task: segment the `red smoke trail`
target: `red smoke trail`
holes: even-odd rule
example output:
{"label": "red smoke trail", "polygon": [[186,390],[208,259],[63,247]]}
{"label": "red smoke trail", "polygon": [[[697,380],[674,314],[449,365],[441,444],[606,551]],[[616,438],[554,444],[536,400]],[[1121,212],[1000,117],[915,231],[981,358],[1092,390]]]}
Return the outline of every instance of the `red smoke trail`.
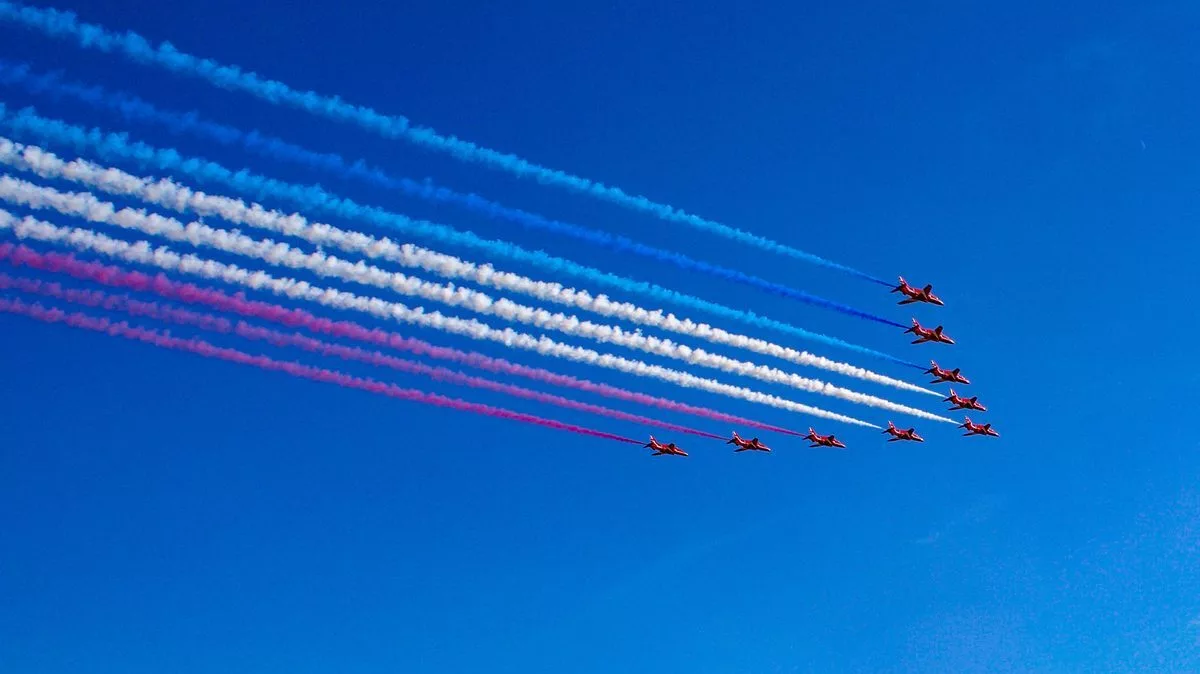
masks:
{"label": "red smoke trail", "polygon": [[417,402],[494,417],[518,421],[593,437],[640,445],[641,441],[617,435],[491,406],[459,400],[362,378],[288,361],[279,361],[261,355],[256,356],[232,349],[215,346],[202,340],[177,338],[152,330],[134,327],[124,322],[115,323],[106,319],[44,307],[37,303],[29,304],[14,299],[0,298],[0,311],[25,316],[49,323],[62,323],[70,326],[142,342],[163,348],[187,352],[202,356],[255,367],[267,371],[280,372],[300,378],[334,384],[345,388],[356,389],[407,401]]}
{"label": "red smoke trail", "polygon": [[275,346],[297,348],[313,353],[424,376],[437,380],[491,391],[575,410],[713,439],[724,439],[713,434],[683,426],[498,382],[363,349],[325,342],[298,334],[290,334],[253,326],[240,321],[234,326],[229,320],[211,315],[135,300],[126,296],[113,296],[99,291],[64,288],[59,284],[23,278],[16,278],[0,273],[0,290],[13,289],[91,307],[123,312],[132,315],[227,334],[232,333],[247,339],[266,342]]}
{"label": "red smoke trail", "polygon": [[420,340],[404,337],[394,332],[369,328],[350,321],[336,321],[318,317],[306,311],[248,299],[241,293],[230,295],[220,291],[172,280],[161,273],[153,276],[113,266],[79,260],[72,255],[51,252],[41,253],[20,244],[0,243],[0,259],[12,265],[66,274],[79,279],[134,291],[154,293],[166,299],[199,304],[215,309],[293,327],[300,327],[315,333],[356,340],[383,347],[461,364],[492,372],[522,377],[552,385],[566,387],[607,397],[730,423],[796,436],[804,435],[787,429],[701,407],[694,406],[519,364],[477,353],[436,346]]}

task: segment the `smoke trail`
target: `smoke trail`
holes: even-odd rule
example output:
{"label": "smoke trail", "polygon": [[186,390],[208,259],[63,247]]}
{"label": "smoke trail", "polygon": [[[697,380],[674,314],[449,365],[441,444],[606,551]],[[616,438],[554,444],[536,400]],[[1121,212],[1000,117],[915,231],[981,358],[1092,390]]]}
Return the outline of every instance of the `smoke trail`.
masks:
{"label": "smoke trail", "polygon": [[115,323],[103,318],[46,308],[36,303],[28,304],[19,300],[0,297],[0,311],[24,316],[49,323],[57,323],[142,342],[163,348],[187,352],[202,356],[255,367],[268,371],[282,372],[296,377],[334,384],[346,388],[362,390],[399,399],[532,424],[546,428],[568,431],[582,435],[633,444],[642,444],[639,440],[478,403],[473,403],[357,377],[331,370],[317,368],[289,361],[279,361],[261,355],[255,356],[237,350],[215,346],[200,339],[181,339],[151,330],[135,327],[123,322]]}
{"label": "smoke trail", "polygon": [[88,87],[64,82],[56,75],[33,75],[26,66],[8,63],[0,59],[0,82],[22,85],[35,92],[48,92],[119,112],[129,120],[159,122],[175,133],[195,133],[206,139],[238,145],[271,157],[331,171],[348,178],[363,178],[382,187],[399,190],[409,195],[460,206],[531,229],[559,234],[619,253],[631,253],[674,265],[686,271],[696,272],[757,288],[772,294],[890,325],[895,323],[870,313],[731,268],[698,260],[684,254],[640,243],[627,237],[547,218],[521,210],[507,207],[475,194],[463,194],[425,182],[394,178],[379,170],[357,163],[352,167],[339,155],[317,153],[272,137],[245,134],[237,129],[201,120],[198,115],[161,111],[143,100],[123,94],[112,94],[99,87]]}
{"label": "smoke trail", "polygon": [[[165,247],[152,249],[147,241],[131,244],[84,229],[66,229],[28,217],[17,219],[6,211],[0,210],[0,230],[11,230],[17,237],[70,246],[78,250],[95,252],[129,262],[221,281],[294,299],[314,302],[337,309],[361,312],[385,319],[414,324],[479,340],[496,342],[507,346],[641,376],[659,379],[682,387],[703,390],[795,412],[875,428],[874,424],[781,398],[635,360],[560,343],[543,336],[538,337],[508,329],[496,329],[479,321],[446,316],[436,311],[426,311],[372,297],[363,297],[333,288],[324,288],[291,278],[276,278],[262,271],[251,271],[232,265],[189,255],[180,255]],[[0,259],[12,254],[11,246],[0,244]]]}
{"label": "smoke trail", "polygon": [[[69,255],[53,253],[36,253],[20,245],[0,256],[8,262],[68,275],[78,279],[111,287],[155,294],[165,299],[201,305],[214,309],[290,327],[299,327],[314,333],[354,340],[373,345],[469,366],[495,373],[512,375],[547,384],[600,395],[604,397],[735,424],[796,436],[803,435],[795,431],[716,411],[651,396],[511,362],[477,353],[436,346],[420,340],[346,321],[336,321],[315,316],[307,311],[247,299],[242,295],[231,296],[217,290],[174,281],[161,274],[153,276],[112,266],[78,260]],[[134,311],[141,305],[132,302],[126,309]],[[26,281],[27,284],[45,284],[39,281]],[[230,328],[219,326],[213,329],[226,331]]]}
{"label": "smoke trail", "polygon": [[800,365],[809,366],[901,389],[941,397],[939,393],[858,367],[688,320],[681,320],[670,314],[647,310],[630,303],[621,303],[553,283],[542,282],[408,244],[400,245],[388,239],[379,239],[362,233],[342,230],[324,223],[312,223],[299,214],[288,215],[253,204],[249,206],[237,199],[197,192],[166,178],[156,181],[79,159],[67,163],[52,153],[36,146],[26,146],[0,137],[0,163],[50,179],[67,179],[120,196],[132,196],[148,203],[182,212],[193,211],[202,215],[216,215],[234,224],[247,225],[298,238],[323,247],[332,246],[369,257],[385,259],[407,267],[419,268],[447,278],[464,279],[478,284],[519,293],[644,325],[781,358]]}
{"label": "smoke trail", "polygon": [[184,224],[174,219],[127,208],[117,211],[113,204],[99,200],[90,193],[64,193],[7,176],[0,176],[0,200],[36,209],[51,208],[61,213],[194,245],[261,260],[271,265],[307,271],[323,276],[383,289],[456,307],[463,307],[478,313],[658,355],[692,364],[750,377],[860,404],[925,418],[935,416],[918,409],[747,361],[737,360],[663,339],[625,331],[618,326],[593,323],[573,316],[518,304],[506,298],[496,299],[468,288],[433,283],[369,265],[349,262],[319,251],[305,254],[284,243],[267,240],[258,241],[236,232],[212,228],[199,222]]}
{"label": "smoke trail", "polygon": [[224,334],[233,334],[247,339],[266,342],[278,347],[291,347],[317,354],[427,377],[439,381],[481,389],[583,412],[712,439],[724,439],[710,433],[679,425],[498,382],[363,349],[325,342],[308,337],[253,326],[240,321],[235,325],[226,319],[203,313],[135,300],[126,296],[114,296],[98,291],[63,288],[60,284],[13,277],[0,273],[0,290],[6,289],[43,296],[85,306],[104,309]]}
{"label": "smoke trail", "polygon": [[852,268],[754,234],[690,214],[678,208],[626,193],[620,189],[533,163],[512,154],[501,153],[452,136],[444,136],[429,128],[415,126],[403,116],[386,116],[366,107],[349,104],[336,97],[324,96],[312,91],[298,91],[281,82],[261,78],[257,74],[183,53],[165,42],[153,47],[144,37],[132,32],[114,34],[100,26],[79,22],[74,13],[27,7],[0,0],[0,17],[52,37],[73,39],[79,46],[122,55],[136,62],[161,67],[175,73],[199,78],[224,89],[241,91],[273,104],[282,104],[337,121],[352,123],[390,139],[402,139],[418,146],[448,154],[459,159],[584,194],[636,211],[653,215],[661,219],[680,223],[769,251],[844,272],[884,285],[889,283]]}
{"label": "smoke trail", "polygon": [[0,103],[0,123],[19,133],[31,133],[50,142],[91,149],[106,158],[120,158],[166,171],[177,171],[201,182],[215,182],[256,197],[267,196],[296,203],[304,210],[320,210],[341,217],[359,219],[378,226],[447,243],[481,250],[489,256],[501,257],[531,264],[551,273],[564,273],[598,284],[645,296],[658,301],[671,302],[753,325],[782,331],[795,336],[850,350],[923,370],[924,366],[834,338],[812,332],[749,312],[730,308],[653,285],[620,277],[537,251],[529,251],[506,242],[483,239],[469,232],[460,232],[448,227],[357,204],[350,200],[332,196],[319,187],[294,185],[242,171],[235,173],[217,164],[197,159],[186,159],[174,150],[159,150],[142,143],[129,141],[123,134],[105,134],[95,129],[89,130],[40,117],[30,107],[12,114]]}

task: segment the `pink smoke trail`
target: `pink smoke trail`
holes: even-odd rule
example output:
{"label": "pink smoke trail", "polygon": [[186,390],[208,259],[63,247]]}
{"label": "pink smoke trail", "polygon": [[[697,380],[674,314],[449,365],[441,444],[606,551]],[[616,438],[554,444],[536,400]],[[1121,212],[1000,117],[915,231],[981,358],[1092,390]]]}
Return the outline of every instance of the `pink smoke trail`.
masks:
{"label": "pink smoke trail", "polygon": [[336,321],[319,317],[306,311],[248,299],[240,292],[232,295],[216,290],[172,280],[160,273],[153,276],[108,265],[78,260],[74,255],[50,252],[42,253],[20,244],[0,243],[0,260],[15,266],[59,273],[113,287],[156,294],[166,299],[204,305],[214,309],[294,327],[299,327],[315,333],[355,340],[400,351],[461,364],[491,372],[522,377],[548,384],[592,393],[606,397],[693,415],[714,420],[796,436],[803,434],[788,429],[712,410],[631,391],[538,368],[525,366],[477,353],[436,346],[423,341],[376,328],[369,328],[350,321]]}
{"label": "pink smoke trail", "polygon": [[65,288],[59,284],[24,278],[15,278],[0,272],[0,290],[16,290],[90,307],[122,312],[135,316],[227,334],[231,333],[247,339],[266,342],[275,346],[297,348],[313,353],[424,376],[439,381],[497,392],[538,402],[712,439],[723,439],[716,435],[684,426],[577,401],[513,385],[506,384],[363,349],[330,343],[297,334],[290,334],[253,326],[240,321],[234,326],[229,320],[211,315],[137,300],[124,296],[114,296],[100,291]]}
{"label": "pink smoke trail", "polygon": [[152,330],[131,326],[124,322],[113,322],[108,319],[48,308],[36,303],[29,304],[19,300],[0,297],[0,311],[24,316],[48,323],[57,323],[145,343],[163,348],[191,353],[205,357],[251,366],[267,371],[280,372],[300,378],[334,384],[345,388],[361,390],[402,400],[422,403],[499,418],[517,421],[587,436],[640,445],[641,441],[609,433],[482,404],[469,402],[358,377],[331,370],[313,367],[289,361],[279,361],[260,355],[256,356],[232,349],[216,346],[202,340],[177,338]]}

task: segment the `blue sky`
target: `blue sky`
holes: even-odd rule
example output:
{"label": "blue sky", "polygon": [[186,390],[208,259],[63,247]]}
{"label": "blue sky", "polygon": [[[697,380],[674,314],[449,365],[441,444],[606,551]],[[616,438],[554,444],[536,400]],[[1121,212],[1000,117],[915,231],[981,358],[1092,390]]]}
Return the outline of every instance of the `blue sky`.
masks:
{"label": "blue sky", "polygon": [[[885,327],[503,225],[114,120],[92,111],[0,90],[0,100],[282,178],[322,184],[337,192],[774,316],[886,351],[963,366],[1004,438],[971,443],[926,422],[924,446],[888,446],[877,433],[829,425],[852,449],[834,454],[775,436],[773,456],[733,456],[720,444],[688,439],[689,460],[651,460],[639,449],[384,399],[0,316],[0,513],[0,665],[13,672],[776,672],[1179,672],[1200,669],[1200,462],[1190,423],[1200,377],[1191,357],[1197,317],[1186,297],[1196,283],[1198,153],[1196,8],[1184,2],[958,3],[843,3],[835,9],[779,3],[615,6],[610,3],[336,3],[291,7],[259,0],[194,4],[96,2],[57,5],[93,21],[386,112],[664,201],[882,276],[932,282],[949,306],[916,314],[942,322],[959,343],[947,350],[919,350]],[[416,149],[0,25],[0,54],[218,119],[535,210],[731,265],[904,321],[911,315],[873,285]],[[812,419],[426,333],[415,335],[803,429]],[[397,376],[395,381],[641,437],[646,429]],[[797,394],[797,399],[849,413],[864,409]],[[861,362],[900,377],[914,375],[881,362]]]}

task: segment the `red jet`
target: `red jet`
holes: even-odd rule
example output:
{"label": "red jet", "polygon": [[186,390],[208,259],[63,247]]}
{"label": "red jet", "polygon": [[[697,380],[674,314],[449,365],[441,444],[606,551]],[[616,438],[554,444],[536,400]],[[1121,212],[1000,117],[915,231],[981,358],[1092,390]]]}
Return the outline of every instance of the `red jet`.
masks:
{"label": "red jet", "polygon": [[900,292],[904,294],[906,298],[897,303],[901,305],[922,302],[934,304],[940,306],[944,306],[944,302],[932,293],[932,285],[926,285],[923,289],[918,289],[911,286],[901,277],[899,277],[899,285],[890,292]]}
{"label": "red jet", "polygon": [[883,431],[884,434],[888,434],[894,436],[887,442],[904,441],[924,442],[924,439],[917,434],[914,428],[910,428],[906,430],[901,430],[896,428],[893,423],[889,421],[888,428]]}
{"label": "red jet", "polygon": [[970,384],[969,380],[960,374],[960,368],[956,368],[952,370],[945,370],[939,367],[936,362],[931,360],[931,368],[925,371],[926,374],[930,374],[934,376],[936,380],[929,382],[932,384],[947,382],[966,384]]}
{"label": "red jet", "polygon": [[964,423],[957,427],[967,429],[967,433],[964,433],[963,436],[982,435],[995,437],[999,437],[999,433],[991,428],[991,423],[981,424],[976,424],[972,423],[969,417],[965,417]]}
{"label": "red jet", "polygon": [[913,326],[903,332],[907,333],[911,332],[919,337],[911,343],[916,344],[926,342],[939,342],[947,344],[955,344],[954,340],[943,334],[943,327],[940,325],[932,329],[925,328],[920,325],[916,318],[912,318]]}
{"label": "red jet", "polygon": [[949,410],[968,409],[979,411],[987,411],[986,407],[979,403],[976,396],[969,398],[963,398],[957,395],[951,387],[949,397],[942,401],[953,403]]}
{"label": "red jet", "polygon": [[688,456],[686,452],[673,443],[665,444],[660,443],[652,436],[650,436],[650,442],[643,446],[654,450],[653,456],[663,455]]}
{"label": "red jet", "polygon": [[732,437],[726,444],[733,444],[737,445],[738,449],[734,449],[735,453],[749,450],[758,451],[771,452],[770,448],[762,444],[760,440],[756,437],[749,440],[742,439],[735,431]]}
{"label": "red jet", "polygon": [[808,434],[803,438],[813,443],[810,448],[822,446],[829,447],[846,448],[846,446],[833,435],[823,436],[815,433],[814,429],[810,427]]}

